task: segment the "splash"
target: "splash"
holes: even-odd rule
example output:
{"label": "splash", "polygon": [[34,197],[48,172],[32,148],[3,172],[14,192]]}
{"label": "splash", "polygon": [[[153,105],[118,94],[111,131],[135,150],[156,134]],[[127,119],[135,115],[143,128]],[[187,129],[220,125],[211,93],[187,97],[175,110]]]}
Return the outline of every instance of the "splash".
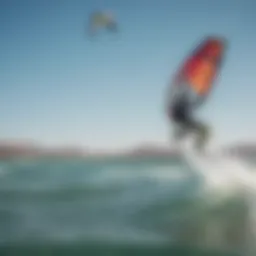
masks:
{"label": "splash", "polygon": [[[223,211],[222,218],[226,221],[218,222],[216,220],[216,214],[202,226],[208,227],[208,231],[204,230],[204,235],[200,236],[205,238],[205,239],[214,243],[219,239],[223,249],[223,241],[226,241],[225,246],[232,248],[239,248],[243,253],[243,255],[255,255],[256,227],[256,179],[255,172],[244,162],[237,158],[229,156],[225,156],[214,149],[205,155],[196,154],[188,145],[183,145],[183,149],[185,161],[191,166],[196,175],[200,177],[202,181],[203,192],[202,194],[211,212],[217,209],[223,209],[226,203],[235,202],[233,206],[238,208],[235,210]],[[234,212],[238,209],[243,209],[240,217],[234,215]],[[204,209],[200,220],[201,223],[203,216],[207,215],[207,211]],[[238,223],[238,219],[242,219],[245,221]],[[233,233],[233,238],[230,238],[230,233]],[[226,232],[226,236],[224,238],[222,234]],[[208,244],[205,240],[203,244]],[[232,207],[228,207],[227,209],[232,209]]]}

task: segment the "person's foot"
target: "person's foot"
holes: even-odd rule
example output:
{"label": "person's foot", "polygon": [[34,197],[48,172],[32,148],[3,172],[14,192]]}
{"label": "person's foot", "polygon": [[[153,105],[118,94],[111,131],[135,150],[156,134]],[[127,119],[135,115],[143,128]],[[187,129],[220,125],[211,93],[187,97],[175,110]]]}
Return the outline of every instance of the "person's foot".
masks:
{"label": "person's foot", "polygon": [[180,141],[181,140],[186,136],[188,131],[184,128],[182,127],[178,127],[174,132],[174,138],[176,141]]}
{"label": "person's foot", "polygon": [[199,129],[198,127],[197,133],[197,137],[195,141],[194,147],[197,152],[203,153],[205,150],[206,145],[209,139],[209,128],[205,125],[201,125]]}

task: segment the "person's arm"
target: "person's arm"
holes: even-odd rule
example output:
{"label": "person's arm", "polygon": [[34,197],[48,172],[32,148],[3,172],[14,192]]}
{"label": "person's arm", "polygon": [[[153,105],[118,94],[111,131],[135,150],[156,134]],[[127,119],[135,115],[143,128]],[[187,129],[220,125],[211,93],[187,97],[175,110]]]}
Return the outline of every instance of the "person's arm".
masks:
{"label": "person's arm", "polygon": [[193,103],[192,102],[192,106],[195,110],[196,109],[203,105],[204,102],[206,101],[208,94],[207,94],[203,96],[197,96],[197,97]]}

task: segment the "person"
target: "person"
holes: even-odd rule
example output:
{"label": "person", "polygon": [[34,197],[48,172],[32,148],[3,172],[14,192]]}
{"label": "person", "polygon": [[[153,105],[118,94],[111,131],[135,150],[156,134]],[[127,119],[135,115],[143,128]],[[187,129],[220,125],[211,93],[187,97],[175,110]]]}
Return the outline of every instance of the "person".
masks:
{"label": "person", "polygon": [[209,138],[209,127],[204,123],[200,121],[194,117],[194,112],[196,108],[200,103],[199,101],[192,103],[187,93],[184,92],[179,95],[175,97],[168,107],[168,114],[170,121],[174,124],[175,128],[174,137],[175,141],[179,141],[183,139],[186,135],[190,134],[196,136],[194,147],[197,151],[203,151],[207,142]]}

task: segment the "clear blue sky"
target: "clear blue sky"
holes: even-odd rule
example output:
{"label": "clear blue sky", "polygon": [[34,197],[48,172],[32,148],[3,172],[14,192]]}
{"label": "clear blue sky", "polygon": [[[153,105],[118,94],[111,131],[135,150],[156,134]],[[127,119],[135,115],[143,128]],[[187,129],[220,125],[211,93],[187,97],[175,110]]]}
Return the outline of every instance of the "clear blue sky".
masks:
{"label": "clear blue sky", "polygon": [[[200,115],[212,124],[217,138],[225,142],[242,139],[255,139],[256,117],[256,2],[252,0],[217,0],[213,1],[197,0],[108,0],[104,1],[94,0],[0,0],[0,33],[1,37],[0,58],[0,121],[0,139],[33,139],[46,144],[56,145],[77,144],[99,148],[112,148],[125,147],[145,141],[160,142],[164,143],[168,141],[168,126],[164,112],[164,92],[171,77],[184,58],[202,37],[212,34],[223,35],[229,40],[229,47],[222,73],[212,96]],[[120,28],[120,34],[114,35],[103,33],[92,41],[85,37],[85,27],[88,16],[94,9],[111,9],[116,14]]]}

